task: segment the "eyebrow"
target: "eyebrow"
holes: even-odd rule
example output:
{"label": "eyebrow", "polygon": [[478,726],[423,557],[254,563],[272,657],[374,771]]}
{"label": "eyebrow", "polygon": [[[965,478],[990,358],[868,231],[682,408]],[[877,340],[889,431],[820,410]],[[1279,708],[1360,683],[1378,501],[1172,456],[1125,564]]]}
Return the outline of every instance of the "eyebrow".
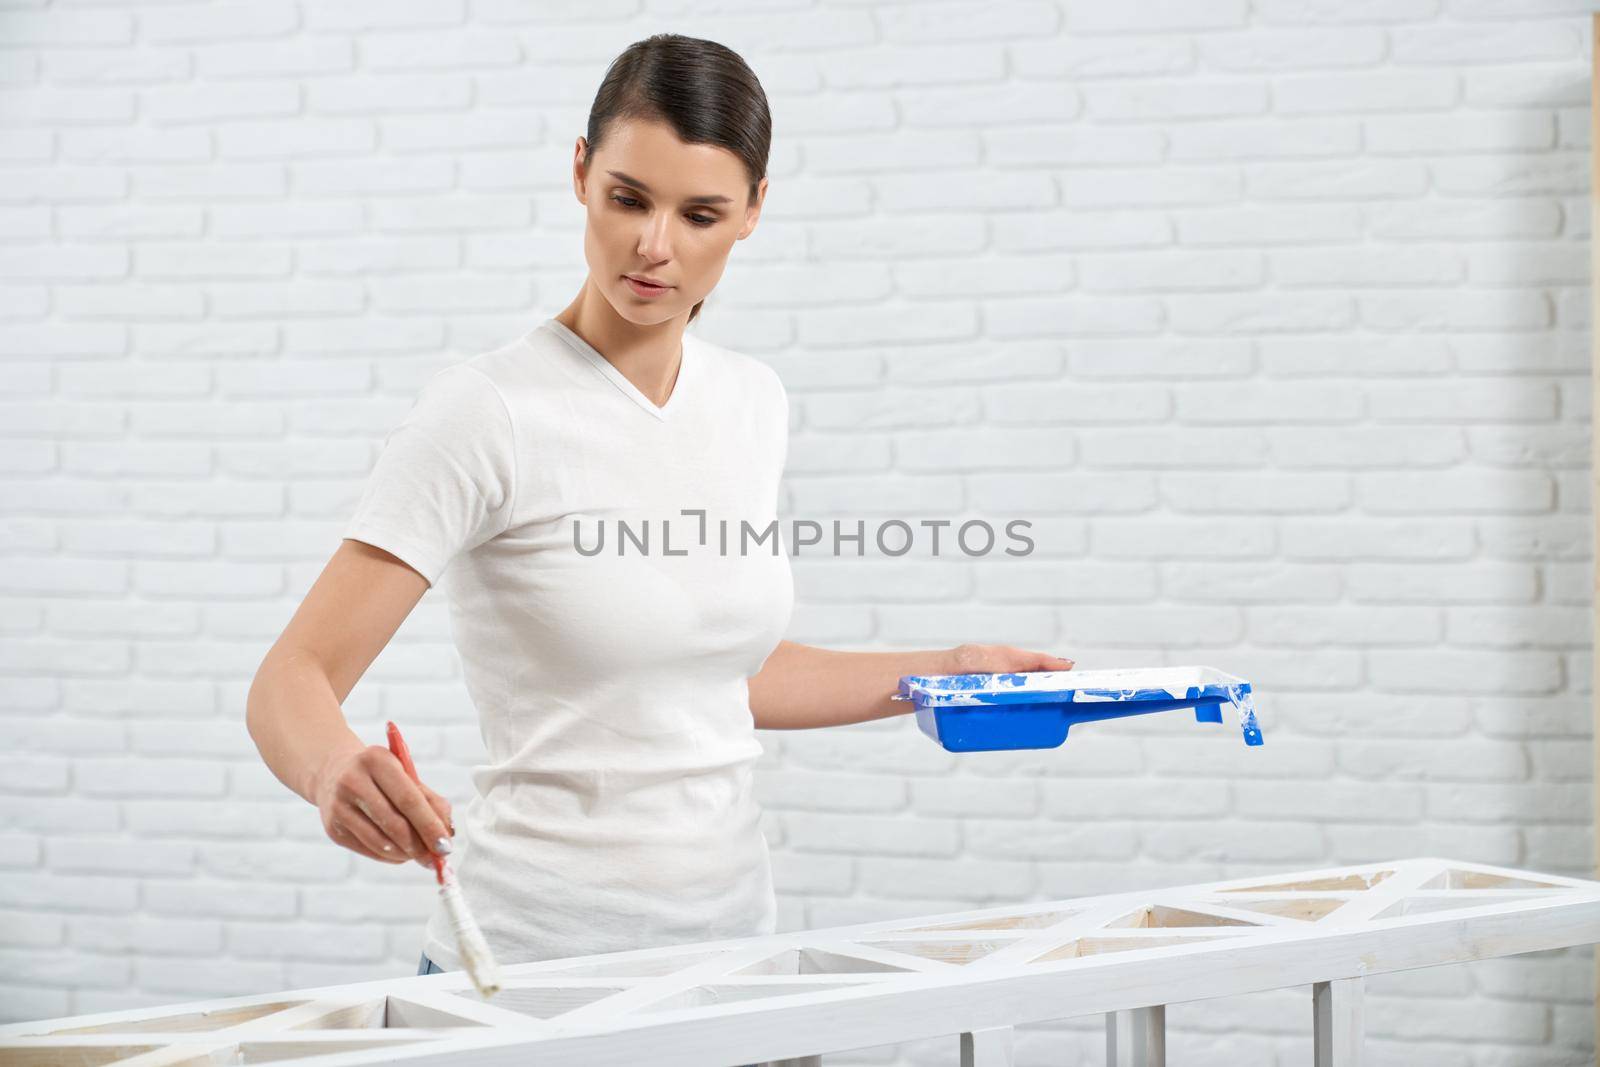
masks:
{"label": "eyebrow", "polygon": [[[686,198],[686,203],[710,205],[732,203],[731,198],[720,195],[704,195]],[[649,187],[635,178],[616,170],[610,170],[606,172],[626,184],[635,188],[642,192],[653,195]]]}

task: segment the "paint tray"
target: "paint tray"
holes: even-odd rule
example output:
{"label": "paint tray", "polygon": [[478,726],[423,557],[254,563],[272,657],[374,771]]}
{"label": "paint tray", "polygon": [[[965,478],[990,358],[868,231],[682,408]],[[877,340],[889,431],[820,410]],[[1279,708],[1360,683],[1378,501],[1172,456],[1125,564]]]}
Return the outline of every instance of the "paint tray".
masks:
{"label": "paint tray", "polygon": [[1259,746],[1264,742],[1254,713],[1250,682],[1207,666],[1176,666],[1155,668],[902,676],[895,699],[912,701],[919,729],[950,752],[1051,748],[1062,745],[1074,724],[1143,714],[1192,709],[1198,723],[1222,723],[1224,703],[1233,706],[1247,746]]}

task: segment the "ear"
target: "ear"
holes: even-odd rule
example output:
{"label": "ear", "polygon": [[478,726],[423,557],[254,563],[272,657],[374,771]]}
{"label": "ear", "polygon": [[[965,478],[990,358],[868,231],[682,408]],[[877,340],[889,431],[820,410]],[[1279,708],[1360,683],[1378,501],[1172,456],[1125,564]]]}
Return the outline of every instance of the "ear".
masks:
{"label": "ear", "polygon": [[761,211],[768,186],[768,179],[764,176],[758,184],[756,196],[753,204],[748,208],[744,224],[736,238],[741,240],[748,236],[756,227]]}
{"label": "ear", "polygon": [[582,204],[586,204],[586,176],[583,160],[587,147],[585,138],[581,135],[576,138],[573,161],[573,186],[577,200]]}

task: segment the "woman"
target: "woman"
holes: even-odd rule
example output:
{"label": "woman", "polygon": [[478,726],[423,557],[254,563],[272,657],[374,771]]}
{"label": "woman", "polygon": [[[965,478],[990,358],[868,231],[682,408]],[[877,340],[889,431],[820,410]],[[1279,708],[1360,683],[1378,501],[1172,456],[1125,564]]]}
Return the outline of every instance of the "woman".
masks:
{"label": "woman", "polygon": [[[630,46],[608,69],[573,157],[574,192],[586,211],[587,280],[569,306],[518,339],[437,372],[385,444],[338,549],[260,668],[249,697],[249,730],[274,774],[317,807],[331,840],[373,860],[430,864],[429,849],[451,853],[470,907],[502,964],[774,932],[777,910],[751,770],[762,751],[753,729],[818,727],[882,718],[904,709],[889,700],[903,674],[1070,669],[1070,660],[995,644],[899,654],[830,651],[781,640],[794,602],[789,563],[774,537],[740,546],[741,523],[758,534],[773,522],[787,445],[788,396],[770,367],[685,331],[723,271],[734,242],[753,233],[765,194],[771,119],[759,80],[734,52],[706,40],[661,34]],[[410,781],[385,746],[365,745],[343,720],[340,702],[448,564],[451,627],[487,750],[457,841],[446,798]],[[427,927],[419,973],[461,966],[446,915],[437,904]]]}

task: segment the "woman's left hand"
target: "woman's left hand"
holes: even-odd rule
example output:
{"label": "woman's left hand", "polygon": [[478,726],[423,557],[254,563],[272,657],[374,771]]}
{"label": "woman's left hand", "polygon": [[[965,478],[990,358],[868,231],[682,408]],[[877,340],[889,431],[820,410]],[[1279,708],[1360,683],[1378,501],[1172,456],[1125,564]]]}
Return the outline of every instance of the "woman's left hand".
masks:
{"label": "woman's left hand", "polygon": [[965,643],[950,650],[951,669],[947,673],[957,674],[976,673],[1016,673],[1034,671],[1061,671],[1073,669],[1074,661],[1043,652],[1026,650],[1006,645]]}

